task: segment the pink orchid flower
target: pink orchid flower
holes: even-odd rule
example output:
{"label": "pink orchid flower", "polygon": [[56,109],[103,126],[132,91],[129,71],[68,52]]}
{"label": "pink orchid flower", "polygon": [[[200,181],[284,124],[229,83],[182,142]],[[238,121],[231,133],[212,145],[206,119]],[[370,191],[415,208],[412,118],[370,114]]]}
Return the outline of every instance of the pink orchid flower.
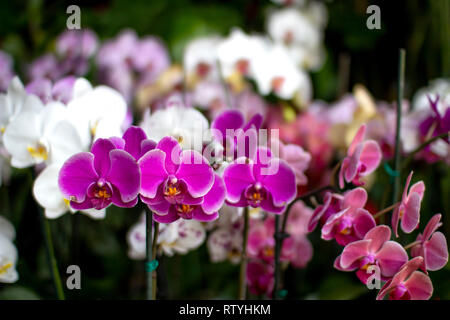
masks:
{"label": "pink orchid flower", "polygon": [[441,217],[441,214],[435,214],[430,220],[424,230],[423,234],[419,234],[416,240],[420,242],[411,248],[411,254],[413,257],[422,256],[424,259],[421,268],[426,274],[428,270],[435,271],[441,269],[448,263],[448,249],[445,235],[441,232],[435,232],[442,224],[440,221]]}
{"label": "pink orchid flower", "polygon": [[348,208],[363,208],[367,201],[367,193],[364,189],[360,188],[356,188],[347,192],[343,195],[335,193],[331,193],[327,192],[324,198],[324,204],[319,206],[315,209],[313,214],[309,222],[308,227],[308,232],[312,232],[320,221],[323,226],[331,216]]}
{"label": "pink orchid flower", "polygon": [[247,264],[246,277],[249,290],[252,294],[257,295],[265,294],[270,296],[273,290],[274,284],[274,267],[270,264],[258,261],[251,261]]}
{"label": "pink orchid flower", "polygon": [[397,274],[383,286],[377,296],[377,300],[381,300],[388,294],[390,300],[427,300],[432,296],[433,290],[432,282],[428,276],[417,270],[423,263],[423,257],[415,257],[404,265]]}
{"label": "pink orchid flower", "polygon": [[339,182],[340,188],[344,188],[344,180],[347,182],[351,182],[355,185],[359,186],[365,184],[359,180],[360,178],[368,175],[377,169],[381,161],[382,155],[380,147],[376,141],[372,140],[363,141],[364,139],[366,129],[366,125],[364,123],[357,132],[347,152],[347,156],[343,160],[339,175]]}
{"label": "pink orchid flower", "polygon": [[394,233],[398,238],[398,224],[400,219],[401,221],[400,225],[402,230],[406,233],[410,233],[418,226],[420,217],[420,208],[422,199],[424,194],[425,188],[423,181],[416,182],[408,191],[409,184],[410,184],[413,172],[411,172],[408,177],[405,186],[403,193],[401,202],[394,211],[391,222]]}
{"label": "pink orchid flower", "polygon": [[389,240],[391,236],[391,231],[389,227],[384,225],[380,225],[367,232],[363,240],[356,241],[348,244],[344,249],[341,255],[337,257],[334,264],[335,268],[342,271],[353,271],[359,269],[356,273],[359,279],[365,284],[372,273],[368,271],[369,266],[376,266],[380,268],[380,274],[385,280],[396,274],[399,270],[408,260],[408,256],[404,248],[397,242]]}

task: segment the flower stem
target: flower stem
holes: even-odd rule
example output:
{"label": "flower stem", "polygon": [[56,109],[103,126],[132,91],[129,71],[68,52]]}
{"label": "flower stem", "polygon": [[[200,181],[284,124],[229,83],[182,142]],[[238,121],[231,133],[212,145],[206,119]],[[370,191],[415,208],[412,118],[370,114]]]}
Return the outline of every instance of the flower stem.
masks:
{"label": "flower stem", "polygon": [[146,275],[147,289],[146,294],[147,300],[152,300],[153,296],[153,283],[152,276],[153,272],[150,268],[151,263],[153,254],[152,252],[153,248],[152,243],[152,234],[153,214],[148,208],[145,210],[146,214],[146,269]]}
{"label": "flower stem", "polygon": [[402,169],[405,169],[413,159],[416,154],[432,143],[442,138],[448,137],[448,136],[450,133],[450,132],[444,132],[424,142],[420,145],[413,151],[411,152],[407,158],[403,161],[402,165]]}
{"label": "flower stem", "polygon": [[415,246],[416,245],[420,244],[421,242],[422,241],[419,240],[415,241],[404,246],[405,251],[406,250],[410,249],[410,248]]}
{"label": "flower stem", "polygon": [[373,215],[373,218],[376,219],[380,217],[386,213],[392,210],[398,206],[398,202],[380,211]]}
{"label": "flower stem", "polygon": [[[394,165],[393,169],[395,173],[399,171],[400,165],[400,135],[401,127],[402,105],[403,95],[404,91],[405,71],[405,49],[399,49],[398,74],[398,86],[397,99],[396,122],[396,131]],[[398,175],[394,177],[393,190],[393,198],[392,202],[396,203],[398,199],[398,192],[400,185],[400,175]]]}
{"label": "flower stem", "polygon": [[[157,251],[157,243],[159,232],[159,224],[160,223],[156,222],[155,223],[152,248],[152,261],[156,261]],[[152,294],[152,300],[156,300],[157,286],[157,269],[155,269],[152,273],[152,285],[153,289]]]}
{"label": "flower stem", "polygon": [[244,207],[244,216],[243,239],[243,243],[241,257],[240,269],[239,292],[239,299],[241,300],[245,300],[246,298],[246,280],[247,258],[247,248],[249,228],[249,212],[248,207]]}
{"label": "flower stem", "polygon": [[274,234],[275,246],[275,251],[274,255],[275,260],[274,281],[274,287],[273,292],[272,299],[278,299],[278,290],[280,279],[280,260],[281,246],[283,239],[282,235],[279,231],[280,217],[281,216],[277,215],[275,217],[275,230]]}
{"label": "flower stem", "polygon": [[317,188],[294,199],[287,207],[284,215],[282,224],[281,233],[284,234],[286,229],[286,226],[288,218],[291,208],[297,201],[304,200],[321,192],[330,189],[334,190],[336,188],[331,185],[327,185],[322,187]]}
{"label": "flower stem", "polygon": [[48,219],[44,215],[43,210],[39,208],[40,217],[45,240],[46,251],[50,270],[53,280],[58,300],[65,300],[64,290],[63,289],[60,276],[58,269],[57,262],[55,257],[54,250],[51,233],[50,225]]}

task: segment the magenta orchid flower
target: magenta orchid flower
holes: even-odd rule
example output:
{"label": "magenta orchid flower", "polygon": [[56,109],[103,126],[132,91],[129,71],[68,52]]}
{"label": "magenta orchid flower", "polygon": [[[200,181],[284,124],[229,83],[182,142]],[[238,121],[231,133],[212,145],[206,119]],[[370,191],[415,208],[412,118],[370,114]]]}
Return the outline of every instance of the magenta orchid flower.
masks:
{"label": "magenta orchid flower", "polygon": [[409,233],[413,231],[418,226],[420,217],[420,208],[425,189],[425,184],[421,181],[417,182],[410,188],[408,193],[408,188],[410,184],[413,172],[411,172],[408,177],[405,186],[400,204],[396,208],[393,213],[391,221],[393,231],[398,238],[398,226],[399,220],[402,220],[400,224],[401,228],[405,233]]}
{"label": "magenta orchid flower", "polygon": [[281,213],[289,202],[293,200],[296,194],[296,190],[295,175],[293,171],[283,160],[273,157],[270,151],[264,148],[258,148],[256,158],[253,160],[246,158],[239,158],[232,162],[225,170],[223,176],[227,191],[227,203],[232,206],[243,207],[248,206],[255,207],[260,207],[264,210],[274,213]]}
{"label": "magenta orchid flower", "polygon": [[[447,108],[443,116],[440,114],[438,107],[439,100],[440,98],[438,94],[435,99],[436,100],[432,100],[431,97],[427,95],[428,101],[429,99],[430,106],[434,114],[426,118],[419,126],[419,131],[423,137],[429,136],[430,130],[433,130],[431,137],[434,137],[439,135],[450,131],[450,108]],[[450,140],[448,136],[441,139],[450,144]],[[430,146],[425,147],[429,150]]]}
{"label": "magenta orchid flower", "polygon": [[99,139],[94,142],[90,152],[84,152],[74,155],[65,162],[60,170],[58,183],[61,191],[66,199],[70,200],[71,207],[76,210],[84,210],[94,208],[98,210],[108,207],[111,203],[120,207],[133,207],[137,204],[140,185],[140,171],[136,161],[130,154],[123,150],[117,149],[113,142],[108,139]]}
{"label": "magenta orchid flower", "polygon": [[413,257],[422,256],[424,259],[421,268],[426,274],[428,270],[435,271],[441,269],[448,263],[448,249],[445,235],[441,232],[435,232],[442,224],[440,221],[441,217],[441,214],[435,214],[430,220],[424,230],[423,234],[419,234],[416,241],[420,242],[411,248],[411,254]]}
{"label": "magenta orchid flower", "polygon": [[[350,191],[345,194],[341,204],[341,211],[331,215],[323,226],[322,229],[322,239],[327,240],[335,239],[340,245],[346,245],[351,242],[362,239],[368,231],[376,226],[376,222],[370,213],[363,208],[367,200],[367,192],[362,188],[357,188]],[[317,219],[317,214],[316,216],[311,219]]]}
{"label": "magenta orchid flower", "polygon": [[399,270],[408,260],[408,256],[405,250],[399,243],[390,240],[391,234],[390,228],[384,225],[380,225],[368,231],[363,240],[359,240],[346,245],[341,255],[337,257],[334,264],[337,269],[343,271],[351,271],[358,270],[356,273],[359,278],[365,285],[372,272],[368,273],[368,267],[372,265],[380,268],[380,273],[383,278],[387,279],[395,275]]}
{"label": "magenta orchid flower", "polygon": [[205,158],[198,152],[191,150],[183,151],[175,138],[165,137],[157,144],[156,148],[147,152],[138,162],[142,176],[142,182],[140,194],[143,202],[147,204],[154,213],[155,220],[166,223],[174,221],[181,217],[185,219],[195,219],[204,221],[217,219],[217,212],[224,202],[226,190],[221,178],[215,174]]}
{"label": "magenta orchid flower", "polygon": [[316,227],[319,222],[323,225],[326,223],[331,216],[344,210],[350,208],[353,210],[364,207],[367,201],[367,192],[362,188],[355,188],[355,189],[348,191],[343,195],[327,192],[325,195],[323,204],[318,206],[314,211],[308,224],[308,232],[312,232]]}
{"label": "magenta orchid flower", "polygon": [[381,300],[388,294],[390,300],[427,300],[432,296],[433,290],[432,282],[428,276],[417,270],[423,263],[423,257],[416,257],[406,263],[397,274],[383,286],[377,296],[377,300]]}
{"label": "magenta orchid flower", "polygon": [[339,174],[339,182],[340,188],[344,188],[344,181],[353,183],[354,185],[359,186],[363,185],[364,183],[360,181],[361,178],[368,175],[377,169],[382,159],[381,149],[376,141],[372,140],[363,141],[364,139],[366,129],[366,125],[364,123],[359,129],[350,145],[346,156],[343,160]]}
{"label": "magenta orchid flower", "polygon": [[265,294],[269,296],[271,295],[274,287],[274,269],[272,265],[263,262],[255,261],[250,261],[247,265],[246,275],[247,283],[250,292],[255,295],[261,295]]}
{"label": "magenta orchid flower", "polygon": [[213,135],[215,139],[221,143],[224,148],[224,156],[232,160],[241,157],[253,158],[255,155],[257,147],[257,132],[260,128],[263,120],[262,116],[259,114],[254,115],[247,124],[245,121],[244,116],[240,110],[228,110],[223,112],[215,118],[211,125]]}

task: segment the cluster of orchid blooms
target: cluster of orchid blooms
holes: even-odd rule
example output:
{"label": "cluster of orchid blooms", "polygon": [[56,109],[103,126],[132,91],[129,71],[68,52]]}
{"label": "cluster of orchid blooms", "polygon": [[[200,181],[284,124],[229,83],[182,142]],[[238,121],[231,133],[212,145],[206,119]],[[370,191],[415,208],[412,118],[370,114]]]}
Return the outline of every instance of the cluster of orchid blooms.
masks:
{"label": "cluster of orchid blooms", "polygon": [[[313,256],[313,248],[307,235],[320,225],[322,240],[335,240],[343,249],[333,266],[340,271],[354,271],[363,284],[368,284],[376,267],[384,284],[376,298],[407,299],[429,299],[434,291],[427,272],[441,269],[449,261],[445,235],[437,230],[441,225],[441,214],[434,215],[414,242],[404,247],[398,242],[399,228],[406,234],[419,229],[421,203],[425,190],[423,181],[410,186],[412,173],[408,176],[401,200],[378,214],[368,211],[370,182],[381,162],[392,159],[395,147],[396,107],[382,101],[375,102],[365,87],[359,86],[335,103],[312,100],[313,93],[308,71],[319,69],[324,60],[323,33],[327,20],[326,7],[318,2],[291,1],[289,5],[271,12],[267,24],[267,35],[249,35],[236,28],[226,37],[215,36],[193,39],[184,51],[183,66],[172,64],[164,44],[155,37],[140,38],[131,30],[125,30],[116,38],[101,44],[94,32],[86,29],[66,31],[56,41],[56,53],[47,53],[27,66],[29,83],[25,87],[14,72],[12,58],[0,50],[0,185],[8,185],[11,168],[33,168],[36,176],[33,186],[34,199],[43,207],[48,220],[79,211],[94,219],[103,219],[109,206],[129,208],[145,203],[159,227],[156,247],[160,255],[184,254],[206,243],[212,261],[240,263],[244,251],[247,259],[246,282],[252,294],[273,296],[276,263],[304,269]],[[414,153],[414,160],[450,163],[450,81],[440,78],[416,94],[411,104],[403,103],[400,141],[403,155]],[[16,282],[18,254],[13,242],[15,236],[14,227],[0,216],[0,282]],[[146,258],[146,222],[143,215],[128,233],[129,255],[133,260]],[[312,208],[299,198],[308,191],[331,183],[333,191],[325,193],[322,203]],[[286,232],[289,236],[283,240],[278,262],[275,253],[275,215],[286,217]],[[100,86],[93,86],[85,78],[94,63]],[[390,226],[379,223],[381,215],[393,210]],[[243,248],[246,213],[250,217],[247,247]],[[334,154],[346,153],[345,158],[333,169]],[[132,118],[138,111],[142,117],[139,123]],[[431,139],[435,140],[422,149],[421,144]]]}

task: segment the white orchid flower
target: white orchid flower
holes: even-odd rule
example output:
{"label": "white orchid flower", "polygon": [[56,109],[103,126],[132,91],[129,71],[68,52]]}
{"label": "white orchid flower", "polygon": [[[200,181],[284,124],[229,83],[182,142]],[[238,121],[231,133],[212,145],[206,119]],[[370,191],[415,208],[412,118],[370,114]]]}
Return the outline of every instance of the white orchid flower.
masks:
{"label": "white orchid flower", "polygon": [[11,223],[5,218],[0,216],[0,282],[7,283],[12,283],[17,281],[19,277],[16,270],[16,266],[18,255],[17,249],[13,243],[15,236],[15,230]]}
{"label": "white orchid flower", "polygon": [[122,126],[126,117],[127,111],[127,105],[125,100],[119,92],[107,86],[100,86],[92,88],[86,79],[76,79],[74,90],[74,97],[67,105],[68,117],[75,126],[80,134],[84,146],[89,146],[94,139],[101,138],[108,138],[112,136],[121,136],[122,132]]}
{"label": "white orchid flower", "polygon": [[306,103],[310,100],[312,93],[312,87],[310,79],[308,75],[297,67],[286,50],[282,45],[276,45],[258,56],[254,61],[253,68],[253,74],[259,90],[262,94],[267,95],[272,92],[279,97],[283,99],[292,99],[296,94],[301,96],[302,103]]}
{"label": "white orchid flower", "polygon": [[182,106],[180,102],[169,102],[169,103],[167,108],[158,110],[149,116],[146,117],[141,124],[149,139],[153,139],[157,142],[167,136],[171,136],[178,140],[183,149],[193,149],[201,152],[204,141],[209,139],[208,132],[209,125],[207,120],[203,114],[196,109]]}
{"label": "white orchid flower", "polygon": [[[177,253],[180,254],[184,254],[199,247],[204,242],[206,235],[205,228],[201,222],[194,220],[188,220],[181,219],[169,224],[160,223],[157,243],[160,249],[166,256],[172,256]],[[146,256],[146,229],[145,214],[142,214],[139,221],[131,228],[127,236],[127,240],[129,245],[129,250],[128,254],[131,259],[144,259]]]}
{"label": "white orchid flower", "polygon": [[254,58],[266,50],[270,44],[269,39],[254,35],[247,35],[242,30],[235,28],[230,35],[219,44],[217,48],[217,56],[220,62],[223,76],[227,78],[238,72],[237,73],[244,76],[251,76],[252,69],[251,65]]}
{"label": "white orchid flower", "polygon": [[[65,199],[58,186],[58,179],[61,163],[55,163],[46,167],[39,175],[36,179],[33,186],[33,194],[36,200],[45,210],[45,216],[49,219],[55,219],[61,216],[67,212],[75,213],[76,211],[71,208],[68,199]],[[101,210],[90,209],[80,211],[94,219],[102,219],[105,217],[106,209]]]}
{"label": "white orchid flower", "polygon": [[5,147],[11,156],[11,166],[19,168],[23,168],[42,163],[63,162],[71,155],[80,151],[83,147],[79,134],[75,128],[67,118],[67,111],[64,105],[58,102],[52,102],[47,105],[38,111],[25,111],[20,113],[8,126],[3,137]]}
{"label": "white orchid flower", "polygon": [[2,137],[8,126],[17,116],[23,112],[28,112],[38,111],[43,108],[43,104],[37,96],[28,94],[26,92],[23,85],[18,77],[16,75],[10,83],[6,94],[0,94],[0,138]]}
{"label": "white orchid flower", "polygon": [[184,70],[188,79],[188,82],[194,82],[206,80],[219,80],[219,74],[217,64],[217,60],[216,49],[221,40],[221,38],[217,36],[211,36],[209,37],[204,37],[195,39],[188,44],[185,50],[183,60]]}

